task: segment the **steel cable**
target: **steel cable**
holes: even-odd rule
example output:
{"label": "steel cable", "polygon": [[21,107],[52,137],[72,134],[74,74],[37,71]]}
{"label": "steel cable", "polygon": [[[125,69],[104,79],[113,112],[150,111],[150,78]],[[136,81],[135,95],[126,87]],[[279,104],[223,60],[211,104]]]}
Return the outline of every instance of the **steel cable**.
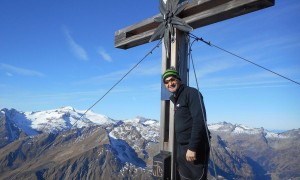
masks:
{"label": "steel cable", "polygon": [[200,38],[192,34],[189,34],[191,38],[193,38],[197,41],[201,41],[208,45],[216,48],[232,55],[250,63],[258,67],[263,69],[276,75],[281,77],[294,83],[298,85],[300,85],[300,83],[287,77],[273,71],[260,65],[249,60],[240,56],[225,49],[211,43],[212,42],[206,41],[202,38]]}

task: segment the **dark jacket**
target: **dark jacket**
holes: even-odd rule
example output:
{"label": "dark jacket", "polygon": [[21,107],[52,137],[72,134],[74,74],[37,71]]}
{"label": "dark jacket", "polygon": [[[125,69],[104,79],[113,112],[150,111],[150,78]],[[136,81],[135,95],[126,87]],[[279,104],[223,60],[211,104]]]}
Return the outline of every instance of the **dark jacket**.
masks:
{"label": "dark jacket", "polygon": [[203,102],[203,98],[201,94],[197,89],[181,84],[177,91],[169,99],[174,103],[175,107],[174,120],[176,137],[176,141],[180,144],[188,144],[188,149],[195,151],[200,148],[203,147],[204,143],[207,145],[208,141],[206,130],[206,123],[204,123],[206,119],[206,112],[205,107]]}

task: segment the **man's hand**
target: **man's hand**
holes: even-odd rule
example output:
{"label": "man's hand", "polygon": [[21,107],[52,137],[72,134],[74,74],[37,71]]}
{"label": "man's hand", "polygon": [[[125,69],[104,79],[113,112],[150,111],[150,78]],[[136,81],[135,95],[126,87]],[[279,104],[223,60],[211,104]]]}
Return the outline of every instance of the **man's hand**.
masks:
{"label": "man's hand", "polygon": [[192,151],[188,149],[186,155],[186,160],[189,161],[195,161],[196,159],[196,152]]}

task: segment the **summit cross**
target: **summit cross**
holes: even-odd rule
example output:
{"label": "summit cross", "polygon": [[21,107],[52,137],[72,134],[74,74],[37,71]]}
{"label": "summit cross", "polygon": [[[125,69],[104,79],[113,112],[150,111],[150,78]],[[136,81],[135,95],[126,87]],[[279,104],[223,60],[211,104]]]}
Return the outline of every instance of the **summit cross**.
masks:
{"label": "summit cross", "polygon": [[[198,28],[232,18],[275,5],[275,0],[193,0],[188,3],[182,12],[178,16],[194,29]],[[174,156],[175,151],[174,134],[174,106],[167,97],[163,83],[162,82],[161,99],[160,140],[160,152],[153,161],[153,176],[159,179],[178,179],[176,172],[176,166]],[[161,15],[159,14],[145,20],[117,31],[115,33],[115,47],[117,48],[126,49],[141,45],[149,42],[150,39],[159,25],[159,23],[153,20]],[[170,46],[170,52],[166,52],[166,48],[162,48],[162,73],[167,69],[174,66],[178,72],[179,71],[180,76],[183,83],[187,83],[187,76],[188,68],[187,70],[188,48],[187,33],[183,32],[179,30],[175,30],[174,40]],[[158,37],[154,40],[160,39]],[[171,53],[168,56],[167,53]]]}

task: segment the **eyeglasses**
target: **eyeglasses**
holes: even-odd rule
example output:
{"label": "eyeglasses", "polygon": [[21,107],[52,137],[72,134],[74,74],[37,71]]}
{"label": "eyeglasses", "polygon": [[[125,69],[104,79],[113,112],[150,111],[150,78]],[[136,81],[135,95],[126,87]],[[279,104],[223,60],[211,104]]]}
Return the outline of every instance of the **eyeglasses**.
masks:
{"label": "eyeglasses", "polygon": [[178,79],[172,78],[168,79],[170,80],[166,80],[165,79],[164,84],[168,84],[170,81],[172,83]]}

